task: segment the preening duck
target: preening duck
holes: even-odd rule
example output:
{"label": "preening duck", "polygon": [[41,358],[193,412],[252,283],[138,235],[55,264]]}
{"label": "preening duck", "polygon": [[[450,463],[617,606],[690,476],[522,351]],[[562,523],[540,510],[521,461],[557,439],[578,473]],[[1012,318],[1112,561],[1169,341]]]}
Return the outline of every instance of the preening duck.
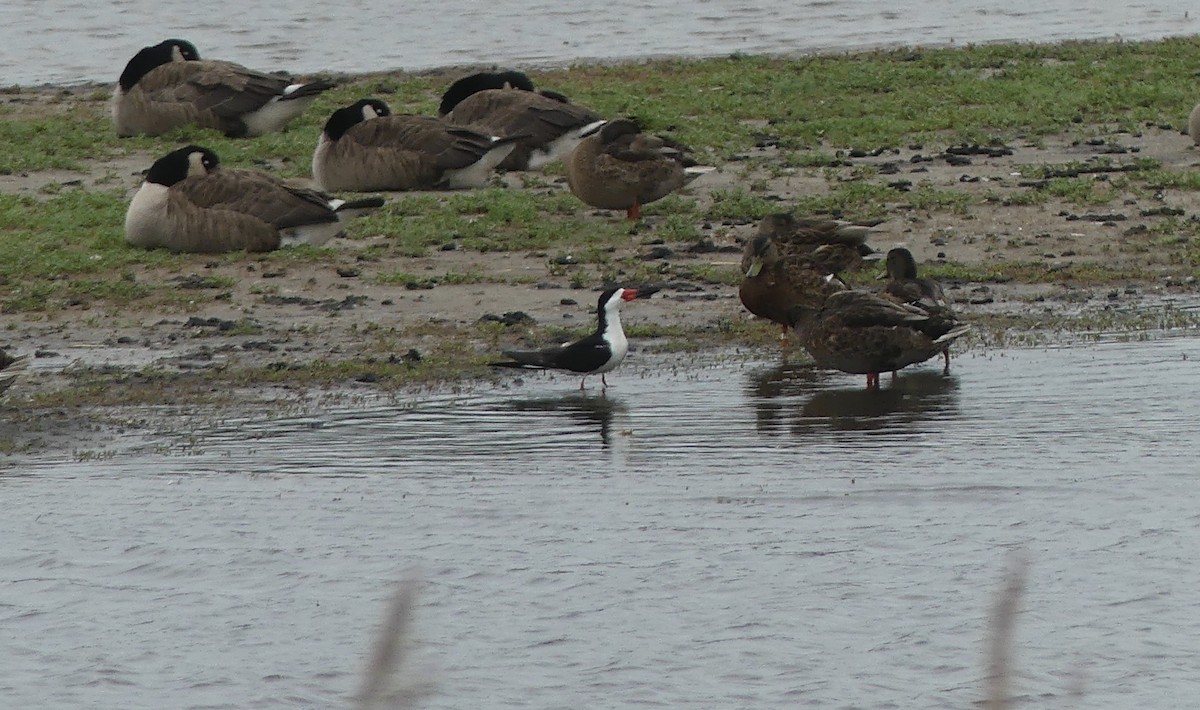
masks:
{"label": "preening duck", "polygon": [[231,62],[203,60],[193,43],[180,39],[168,39],[156,45],[143,48],[129,61],[121,75],[113,97],[112,117],[118,136],[160,135],[179,127],[193,124],[218,130],[231,137],[257,136],[281,130],[311,104],[319,94],[335,85],[325,80],[303,83],[253,70]]}
{"label": "preening duck", "polygon": [[784,338],[792,324],[792,309],[802,303],[821,305],[829,295],[848,289],[836,274],[856,268],[861,264],[864,254],[874,253],[865,243],[870,227],[837,220],[798,218],[786,213],[777,213],[763,218],[758,225],[757,234],[746,243],[741,264],[743,280],[739,288],[739,298],[750,313],[780,325]]}
{"label": "preening duck", "polygon": [[192,145],[171,152],[154,162],[127,209],[125,227],[127,241],[137,246],[183,252],[267,251],[296,244],[321,245],[343,231],[345,219],[378,207],[384,202],[377,197],[348,202],[317,191],[290,186],[279,179],[261,171],[223,168],[216,153],[204,147]]}

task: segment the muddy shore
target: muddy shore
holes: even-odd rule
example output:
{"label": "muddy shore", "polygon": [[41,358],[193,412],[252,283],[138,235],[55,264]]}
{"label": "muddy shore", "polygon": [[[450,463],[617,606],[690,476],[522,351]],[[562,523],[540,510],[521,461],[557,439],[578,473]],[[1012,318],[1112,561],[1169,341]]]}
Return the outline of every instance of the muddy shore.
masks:
{"label": "muddy shore", "polygon": [[[188,307],[168,312],[82,304],[78,308],[0,314],[7,350],[35,356],[30,370],[4,397],[9,421],[53,410],[65,416],[78,404],[268,401],[338,388],[389,390],[389,379],[354,363],[418,363],[452,343],[473,366],[448,369],[444,378],[428,377],[425,386],[482,379],[508,381],[512,373],[492,373],[477,364],[504,343],[533,342],[549,331],[587,328],[600,286],[594,269],[582,279],[579,266],[545,251],[476,253],[447,246],[416,257],[360,258],[387,234],[336,240],[327,263],[272,264],[250,254],[236,261],[192,256],[181,269],[142,268],[133,278],[176,282],[179,291],[221,289]],[[1200,220],[1200,192],[1127,183],[1113,179],[1138,160],[1153,159],[1165,169],[1193,170],[1200,158],[1188,137],[1170,126],[1146,125],[1131,133],[1093,129],[1098,138],[1081,142],[1070,135],[1014,139],[1002,146],[914,145],[899,149],[837,153],[837,166],[763,170],[777,149],[768,138],[752,152],[693,182],[682,194],[705,206],[717,192],[747,184],[785,210],[800,195],[826,192],[831,184],[872,177],[886,180],[896,192],[896,208],[871,242],[880,249],[904,243],[923,264],[953,263],[979,275],[1000,263],[1030,264],[1028,281],[1008,277],[946,280],[947,293],[967,320],[982,324],[968,348],[1044,340],[1047,333],[1191,325],[1189,306],[1200,300],[1193,266],[1156,249],[1155,225],[1166,219]],[[773,326],[749,323],[727,275],[735,272],[743,242],[755,227],[752,222],[704,222],[700,243],[673,243],[655,235],[663,215],[650,215],[612,255],[614,263],[636,259],[658,275],[662,293],[624,309],[642,363],[669,352],[672,366],[698,353],[736,348],[762,355],[778,348]],[[154,155],[132,152],[118,158],[93,161],[83,172],[50,171],[0,175],[0,192],[39,197],[51,183],[71,189],[113,189],[113,175],[130,195]],[[1094,210],[1054,198],[1034,202],[1014,198],[1040,188],[1028,165],[1069,165],[1113,191],[1110,201]],[[26,115],[56,110],[97,92],[99,87],[8,91],[3,103]],[[927,210],[906,202],[906,194],[923,187],[964,191],[975,201],[962,211]],[[477,274],[476,283],[383,283],[374,277],[395,272]],[[212,381],[204,373],[264,367],[277,374],[270,383]],[[287,376],[316,361],[335,368],[328,377]],[[1094,265],[1133,275],[1116,279],[1086,275]],[[579,207],[592,221],[618,221],[622,216]],[[510,189],[526,189],[517,173],[498,177]],[[29,437],[0,432],[16,448],[29,446]],[[561,178],[536,189],[566,190]]]}

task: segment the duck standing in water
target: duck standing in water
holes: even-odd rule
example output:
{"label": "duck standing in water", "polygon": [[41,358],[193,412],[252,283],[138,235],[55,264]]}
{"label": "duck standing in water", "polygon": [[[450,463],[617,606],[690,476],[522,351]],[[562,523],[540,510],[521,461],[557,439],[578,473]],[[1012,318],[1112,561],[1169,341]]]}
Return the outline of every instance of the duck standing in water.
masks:
{"label": "duck standing in water", "polygon": [[887,371],[895,372],[909,365],[925,361],[945,350],[949,344],[969,331],[970,327],[951,318],[933,316],[921,308],[895,302],[862,290],[848,290],[829,296],[822,304],[800,303],[792,310],[793,321],[803,346],[820,366],[845,372],[867,375],[867,389],[879,389],[879,373]]}
{"label": "duck standing in water", "polygon": [[[915,306],[923,310],[933,319],[942,321],[948,324],[957,324],[957,318],[945,299],[944,292],[940,284],[932,279],[919,277],[917,264],[912,254],[907,248],[897,247],[890,250],[886,257],[886,275],[888,282],[883,291],[884,297],[897,303]],[[949,373],[950,363],[949,345],[943,350],[945,375]]]}

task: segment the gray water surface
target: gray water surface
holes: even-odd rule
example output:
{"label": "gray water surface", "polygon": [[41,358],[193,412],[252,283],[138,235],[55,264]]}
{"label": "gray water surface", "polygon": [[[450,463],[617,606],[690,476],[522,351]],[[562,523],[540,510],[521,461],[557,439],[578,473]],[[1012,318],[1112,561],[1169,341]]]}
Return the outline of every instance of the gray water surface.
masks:
{"label": "gray water surface", "polygon": [[1015,689],[1028,707],[1185,708],[1200,695],[1196,658],[1200,656],[1200,518],[1195,503],[1200,338],[1174,337],[1063,348],[982,351],[959,356],[948,378],[931,366],[910,369],[879,393],[862,392],[862,378],[778,363],[729,364],[667,374],[629,364],[611,375],[607,398],[578,394],[574,377],[533,377],[525,386],[261,421],[227,421],[161,442],[158,454],[116,452],[106,461],[27,460],[1,474],[0,694],[9,708],[346,708],[383,607],[398,576],[415,565],[426,582],[416,612],[415,665],[438,684],[427,708],[693,707],[964,708],[981,699],[987,615],[1011,550],[1022,550],[1030,562],[1029,584],[1018,620]]}
{"label": "gray water surface", "polygon": [[411,70],[468,64],[545,65],[600,59],[624,59],[658,56],[715,56],[737,52],[783,54],[905,45],[938,45],[1006,41],[1050,42],[1071,39],[1149,39],[1200,32],[1193,7],[1164,0],[1141,0],[1082,3],[1065,0],[929,0],[880,3],[869,0],[815,0],[795,3],[742,0],[580,3],[449,0],[435,4],[358,1],[331,3],[308,0],[210,0],[201,4],[184,0],[121,0],[105,3],[76,0],[6,0],[0,4],[0,85],[93,81],[114,82],[127,61],[140,48],[171,36],[192,39],[204,56],[233,60],[259,69],[284,69],[294,72]]}

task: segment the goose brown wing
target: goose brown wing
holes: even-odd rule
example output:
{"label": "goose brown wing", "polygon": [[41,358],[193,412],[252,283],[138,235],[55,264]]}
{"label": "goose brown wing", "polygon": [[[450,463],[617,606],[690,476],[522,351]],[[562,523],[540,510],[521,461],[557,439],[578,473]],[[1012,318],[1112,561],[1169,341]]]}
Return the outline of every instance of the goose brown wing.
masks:
{"label": "goose brown wing", "polygon": [[256,110],[281,93],[290,83],[287,79],[255,71],[233,63],[203,60],[169,63],[159,66],[140,80],[136,86],[159,100],[190,104],[200,111],[210,111],[223,118],[234,119]]}
{"label": "goose brown wing", "polygon": [[577,105],[559,102],[536,93],[511,89],[494,89],[477,92],[461,102],[445,117],[446,123],[480,128],[495,136],[508,136],[520,133],[527,136],[522,142],[532,145],[543,145],[556,139],[571,129],[599,120],[599,116],[589,109]]}
{"label": "goose brown wing", "polygon": [[225,209],[253,216],[280,229],[297,226],[337,221],[337,214],[329,207],[329,197],[317,191],[291,186],[268,174],[255,171],[232,169],[221,169],[214,173],[181,181],[174,188],[199,207]]}
{"label": "goose brown wing", "polygon": [[474,164],[493,147],[492,137],[467,127],[448,125],[438,119],[430,117],[406,115],[394,116],[381,117],[361,122],[352,127],[341,140],[350,139],[366,147],[381,150],[391,149],[399,153],[420,153],[429,159],[440,170],[460,169]]}
{"label": "goose brown wing", "polygon": [[191,77],[184,87],[193,94],[189,99],[201,110],[209,110],[224,118],[235,119],[260,108],[273,98],[280,95],[291,82],[287,79],[255,71],[233,63],[204,61],[200,62],[184,62],[179,64],[201,64],[205,65]]}

